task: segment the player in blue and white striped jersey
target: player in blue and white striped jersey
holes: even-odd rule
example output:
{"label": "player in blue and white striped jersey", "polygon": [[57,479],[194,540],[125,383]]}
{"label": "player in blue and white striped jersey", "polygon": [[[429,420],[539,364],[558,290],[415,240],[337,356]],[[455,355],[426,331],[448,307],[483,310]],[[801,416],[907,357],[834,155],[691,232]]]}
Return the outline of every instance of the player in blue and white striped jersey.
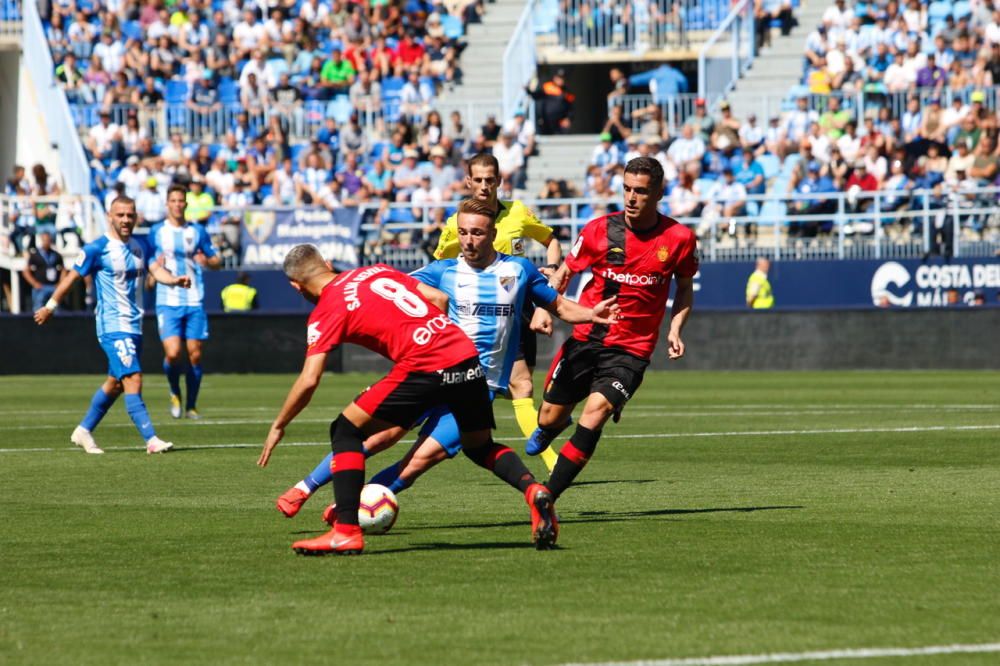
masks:
{"label": "player in blue and white striped jersey", "polygon": [[[570,323],[613,323],[618,318],[618,307],[611,298],[588,309],[561,296],[530,261],[496,252],[493,243],[497,230],[492,212],[484,201],[466,200],[460,205],[457,225],[461,254],[460,258],[437,261],[414,273],[415,278],[446,293],[449,297],[448,317],[457,323],[476,345],[493,396],[507,391],[512,366],[517,356],[522,307],[527,299]],[[419,476],[438,463],[456,455],[462,448],[455,418],[445,410],[435,410],[429,414],[414,445],[403,459],[378,473],[371,481],[399,492],[410,486]],[[287,516],[293,516],[314,490],[330,480],[329,455],[312,473],[281,496],[276,505]],[[404,433],[396,432],[369,439],[364,445],[369,456],[394,442]]]}
{"label": "player in blue and white striped jersey", "polygon": [[96,324],[98,339],[109,361],[108,377],[94,395],[85,417],[71,435],[72,442],[93,455],[103,453],[91,434],[120,394],[125,393],[126,410],[146,443],[147,453],[159,453],[170,449],[173,445],[158,438],[141,395],[142,381],[140,362],[142,347],[142,294],[144,273],[147,269],[158,283],[187,288],[192,284],[190,276],[176,276],[156,262],[151,262],[153,253],[147,241],[131,234],[138,220],[133,199],[122,196],[112,202],[109,212],[109,230],[105,236],[85,246],[82,255],[58,285],[51,299],[33,315],[40,326],[50,319],[60,301],[76,280],[83,276],[93,275],[96,295]]}
{"label": "player in blue and white striped jersey", "polygon": [[221,258],[213,246],[203,225],[185,221],[187,188],[176,183],[167,190],[167,220],[151,228],[150,239],[157,259],[175,275],[189,275],[193,286],[189,289],[158,284],[156,288],[156,309],[158,329],[164,350],[163,368],[168,381],[172,417],[182,417],[180,379],[183,367],[181,359],[182,345],[187,347],[188,365],[185,375],[187,392],[185,412],[187,417],[193,419],[199,418],[196,407],[202,376],[202,346],[209,335],[207,315],[203,304],[204,294],[203,267],[215,269],[221,265]]}

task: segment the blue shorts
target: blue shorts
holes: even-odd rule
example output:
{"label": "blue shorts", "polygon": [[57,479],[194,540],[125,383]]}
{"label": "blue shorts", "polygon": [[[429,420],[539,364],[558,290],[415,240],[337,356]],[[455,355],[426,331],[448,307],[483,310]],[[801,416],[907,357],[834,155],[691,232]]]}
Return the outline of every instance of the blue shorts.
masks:
{"label": "blue shorts", "polygon": [[99,342],[109,361],[108,375],[120,380],[126,376],[141,373],[140,360],[142,349],[142,336],[137,334],[117,333],[110,333],[99,337]]}
{"label": "blue shorts", "polygon": [[156,306],[157,320],[160,339],[164,340],[171,337],[178,337],[188,340],[204,340],[209,338],[208,320],[203,306]]}
{"label": "blue shorts", "polygon": [[[453,458],[462,450],[459,430],[454,416],[447,408],[442,406],[429,411],[426,415],[426,419],[419,433],[419,438],[430,437],[437,441],[446,452],[449,458]],[[495,391],[490,390],[490,401],[494,400],[496,395]]]}

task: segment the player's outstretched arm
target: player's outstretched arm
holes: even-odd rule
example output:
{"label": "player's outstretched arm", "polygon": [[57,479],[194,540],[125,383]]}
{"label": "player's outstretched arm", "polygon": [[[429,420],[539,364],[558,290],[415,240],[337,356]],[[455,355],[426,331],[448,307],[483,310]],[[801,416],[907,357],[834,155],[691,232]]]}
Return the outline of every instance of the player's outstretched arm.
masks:
{"label": "player's outstretched arm", "polygon": [[560,293],[564,293],[574,272],[569,267],[564,261],[557,269],[548,276],[548,284]]}
{"label": "player's outstretched arm", "polygon": [[555,301],[546,308],[564,321],[572,324],[591,323],[609,325],[616,323],[620,317],[620,307],[616,302],[616,296],[597,303],[593,308],[588,308],[560,295]]}
{"label": "player's outstretched arm", "polygon": [[307,357],[302,370],[289,392],[279,413],[272,424],[265,442],[262,452],[258,458],[257,465],[263,468],[267,465],[272,452],[284,436],[286,428],[292,421],[309,403],[322,377],[327,357],[327,353],[317,353]]}
{"label": "player's outstretched arm", "polygon": [[448,297],[446,293],[436,288],[430,286],[421,282],[417,284],[417,288],[424,297],[436,306],[443,312],[448,312]]}
{"label": "player's outstretched arm", "polygon": [[684,355],[685,347],[681,337],[682,330],[692,310],[694,289],[693,284],[693,277],[681,277],[675,275],[676,285],[674,302],[671,314],[670,328],[667,336],[668,346],[668,358],[672,360],[680,359]]}
{"label": "player's outstretched arm", "polygon": [[191,280],[190,276],[176,276],[164,267],[158,261],[150,263],[148,269],[151,276],[158,282],[170,286],[180,286],[184,288],[190,288],[191,284]]}
{"label": "player's outstretched arm", "polygon": [[43,307],[38,309],[33,315],[34,319],[38,325],[44,325],[51,317],[61,301],[74,282],[82,276],[75,269],[71,269],[65,272],[64,276],[57,286],[52,296]]}

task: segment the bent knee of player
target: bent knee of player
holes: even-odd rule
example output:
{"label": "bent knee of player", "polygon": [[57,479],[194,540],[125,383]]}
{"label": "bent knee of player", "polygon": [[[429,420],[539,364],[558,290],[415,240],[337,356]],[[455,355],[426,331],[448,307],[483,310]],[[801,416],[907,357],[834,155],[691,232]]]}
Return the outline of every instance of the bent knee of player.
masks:
{"label": "bent knee of player", "polygon": [[518,399],[532,397],[533,393],[533,385],[530,373],[526,372],[524,375],[516,378],[512,376],[509,381],[509,392],[512,399]]}
{"label": "bent knee of player", "polygon": [[549,428],[564,423],[572,412],[573,405],[557,405],[543,401],[541,407],[539,408],[538,425],[543,428]]}
{"label": "bent knee of player", "polygon": [[[189,341],[187,346],[188,356],[191,365],[199,365],[201,361],[202,351],[200,341]],[[191,344],[196,343],[198,344]]]}
{"label": "bent knee of player", "polygon": [[595,393],[590,396],[579,419],[580,425],[590,429],[600,429],[604,424],[614,413],[616,408],[603,394]]}

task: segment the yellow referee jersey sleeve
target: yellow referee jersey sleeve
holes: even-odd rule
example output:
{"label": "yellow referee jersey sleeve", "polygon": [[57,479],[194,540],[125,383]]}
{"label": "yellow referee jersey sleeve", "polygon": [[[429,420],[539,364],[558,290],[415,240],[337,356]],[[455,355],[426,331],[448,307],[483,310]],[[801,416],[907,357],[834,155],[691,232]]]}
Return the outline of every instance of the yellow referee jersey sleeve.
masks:
{"label": "yellow referee jersey sleeve", "polygon": [[[500,201],[500,210],[496,219],[497,237],[494,246],[497,251],[514,256],[523,256],[526,251],[526,241],[530,239],[546,244],[553,233],[552,228],[542,223],[528,207],[518,200],[508,202]],[[457,257],[460,251],[457,229],[457,213],[449,217],[441,234],[438,245],[434,253],[435,258],[440,259]]]}

